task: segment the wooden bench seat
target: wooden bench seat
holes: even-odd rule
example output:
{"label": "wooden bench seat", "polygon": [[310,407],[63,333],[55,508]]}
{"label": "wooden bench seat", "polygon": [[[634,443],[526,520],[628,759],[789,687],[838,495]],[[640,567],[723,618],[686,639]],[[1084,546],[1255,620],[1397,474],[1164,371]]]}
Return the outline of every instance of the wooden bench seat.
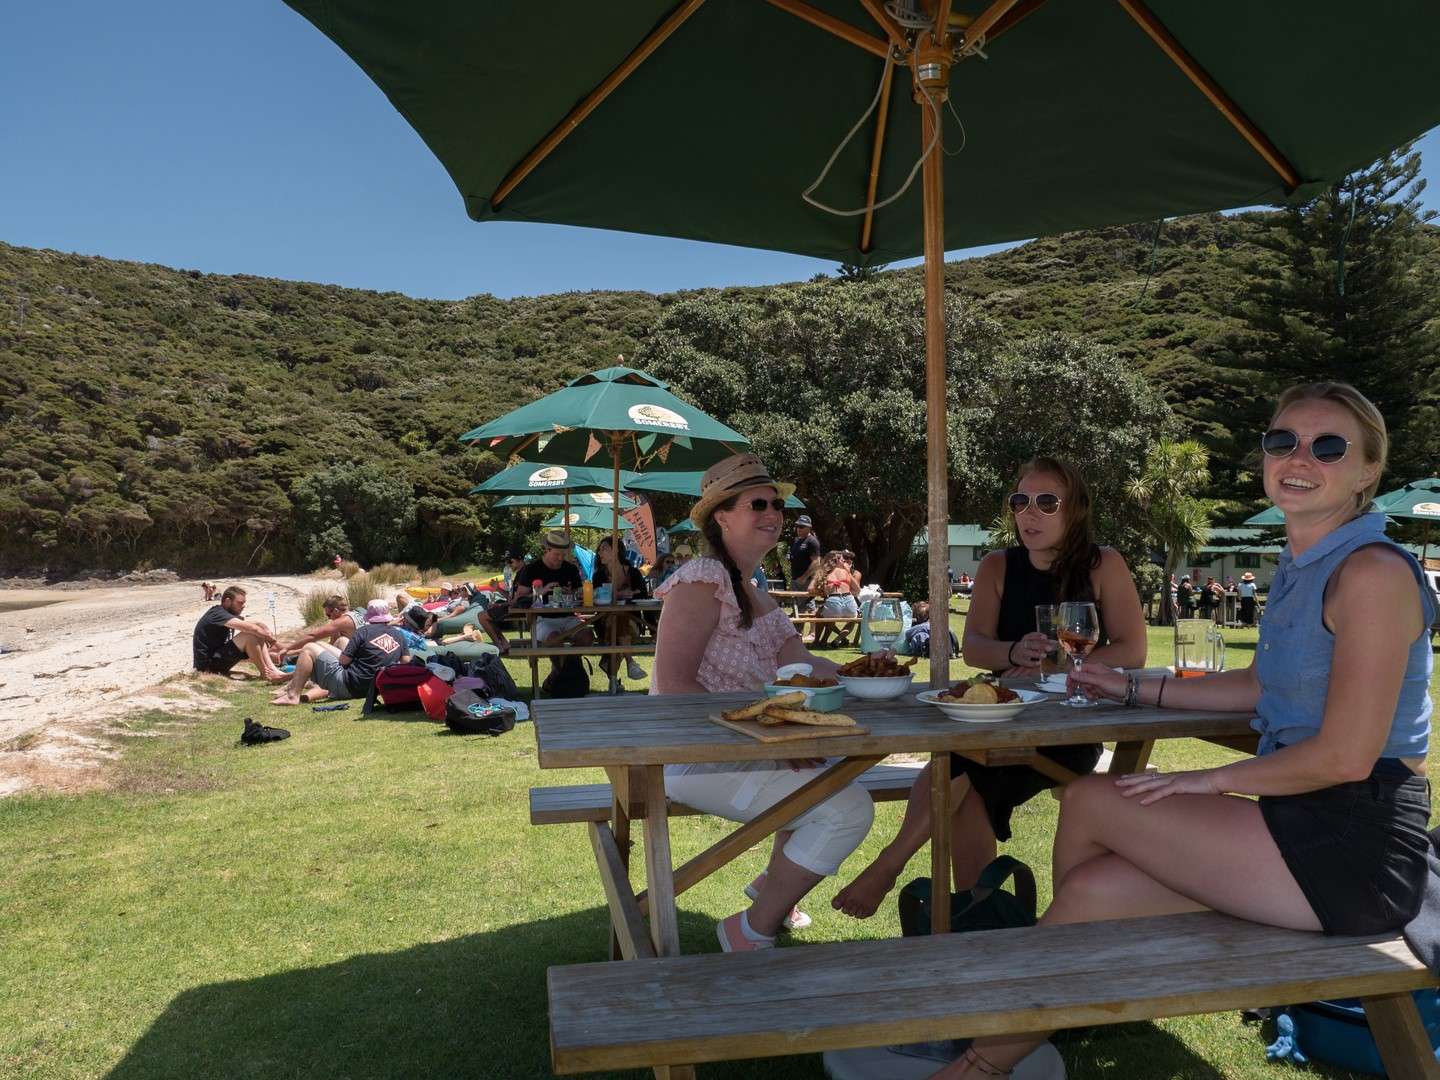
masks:
{"label": "wooden bench seat", "polygon": [[[1396,934],[1351,939],[1276,929],[1209,912],[1063,926],[803,946],[752,953],[681,956],[551,967],[547,974],[553,1067],[557,1073],[671,1066],[941,1039],[1053,1030],[1348,996],[1362,997],[1390,1076],[1407,1080],[1440,1075],[1409,992],[1436,982]],[[1257,1036],[1252,1049],[1257,1061],[1264,1052]]]}
{"label": "wooden bench seat", "polygon": [[634,642],[636,643],[611,645],[605,644],[548,646],[524,645],[512,645],[506,657],[512,659],[537,659],[561,657],[576,655],[587,656],[627,655],[655,655],[655,642]]}
{"label": "wooden bench seat", "polygon": [[[612,811],[612,789],[609,783],[530,789],[530,823],[536,825],[608,821]],[[861,775],[856,782],[868,791],[876,802],[906,799],[920,769],[902,766],[874,766]],[[680,803],[670,802],[669,816],[695,815],[702,812]],[[632,801],[629,817],[638,820],[645,816],[643,802]]]}

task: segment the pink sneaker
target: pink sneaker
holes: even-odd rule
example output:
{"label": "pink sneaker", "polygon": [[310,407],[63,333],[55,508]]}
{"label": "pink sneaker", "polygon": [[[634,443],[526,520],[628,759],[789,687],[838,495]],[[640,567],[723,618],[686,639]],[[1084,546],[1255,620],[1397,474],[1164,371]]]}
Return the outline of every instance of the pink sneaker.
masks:
{"label": "pink sneaker", "polygon": [[[797,907],[793,907],[788,915],[783,919],[781,924],[782,928],[789,931],[802,930],[812,925],[813,919]],[[743,888],[744,894],[753,901],[758,899],[760,891],[764,885],[766,876],[763,872]]]}
{"label": "pink sneaker", "polygon": [[744,932],[741,926],[741,913],[737,913],[717,923],[716,928],[717,937],[724,952],[740,952],[766,950],[774,948],[774,938],[769,938],[759,941],[751,940]]}

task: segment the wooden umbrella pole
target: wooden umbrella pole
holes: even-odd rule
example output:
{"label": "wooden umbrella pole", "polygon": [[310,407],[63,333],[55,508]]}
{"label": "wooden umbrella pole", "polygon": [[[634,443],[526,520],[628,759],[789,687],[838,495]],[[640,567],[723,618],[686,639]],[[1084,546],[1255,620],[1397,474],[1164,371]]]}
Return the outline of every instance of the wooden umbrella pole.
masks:
{"label": "wooden umbrella pole", "polygon": [[922,122],[921,146],[928,146],[933,138],[941,138],[923,165],[924,249],[924,285],[926,316],[926,358],[928,545],[930,614],[930,685],[934,689],[948,684],[950,672],[949,642],[948,527],[948,464],[946,337],[944,303],[943,132],[936,132],[937,114],[930,102],[919,99]]}
{"label": "wooden umbrella pole", "polygon": [[570,514],[570,491],[567,486],[563,492],[563,508],[562,527],[567,539],[570,537],[570,523],[571,519]]}

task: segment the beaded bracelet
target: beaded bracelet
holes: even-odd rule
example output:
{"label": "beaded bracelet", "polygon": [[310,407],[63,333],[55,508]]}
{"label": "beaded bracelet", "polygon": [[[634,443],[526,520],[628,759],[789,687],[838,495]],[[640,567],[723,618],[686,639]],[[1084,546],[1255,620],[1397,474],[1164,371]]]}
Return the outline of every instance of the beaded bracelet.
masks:
{"label": "beaded bracelet", "polygon": [[1138,676],[1132,674],[1127,676],[1127,684],[1126,691],[1123,703],[1124,707],[1135,707],[1138,703],[1138,699],[1139,681]]}
{"label": "beaded bracelet", "polygon": [[1158,708],[1162,707],[1163,694],[1168,676],[1162,676],[1158,692],[1157,693],[1156,707]]}

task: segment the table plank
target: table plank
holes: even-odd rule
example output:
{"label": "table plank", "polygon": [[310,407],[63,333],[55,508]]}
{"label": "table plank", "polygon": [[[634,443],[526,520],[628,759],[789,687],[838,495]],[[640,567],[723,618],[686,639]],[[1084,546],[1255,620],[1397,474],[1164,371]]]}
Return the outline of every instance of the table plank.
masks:
{"label": "table plank", "polygon": [[[1102,705],[1075,711],[1054,701],[1029,707],[1012,721],[984,725],[949,720],[932,707],[907,697],[887,702],[847,701],[845,708],[869,734],[786,743],[782,751],[786,757],[881,756],[899,752],[926,753],[1103,742],[1146,742],[1166,738],[1242,737],[1250,733],[1249,714]],[[777,757],[777,749],[706,721],[713,711],[738,707],[756,699],[749,693],[635,696],[539,701],[533,709],[540,767],[549,769],[614,765],[765,760]]]}

